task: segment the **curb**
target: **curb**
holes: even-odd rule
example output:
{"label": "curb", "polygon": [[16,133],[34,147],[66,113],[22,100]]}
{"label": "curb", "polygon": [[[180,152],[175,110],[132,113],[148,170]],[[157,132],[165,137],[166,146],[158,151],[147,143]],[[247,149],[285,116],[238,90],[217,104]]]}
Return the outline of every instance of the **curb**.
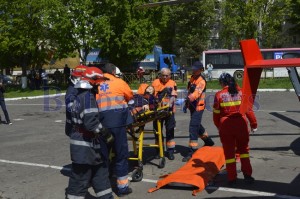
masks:
{"label": "curb", "polygon": [[[46,95],[36,96],[23,97],[13,98],[5,98],[5,101],[24,100],[27,99],[36,99],[43,98],[47,97],[48,98],[64,96],[65,94],[66,93],[61,93],[59,94]],[[259,89],[256,91],[261,92],[295,92],[295,90],[293,89]],[[216,92],[220,90],[221,89],[207,89],[206,92]],[[179,89],[178,92],[186,92],[186,89]],[[135,93],[138,91],[136,90],[131,90]]]}
{"label": "curb", "polygon": [[11,101],[18,100],[33,99],[43,98],[48,97],[46,98],[58,97],[66,95],[64,94],[66,93],[61,93],[59,94],[46,95],[34,96],[25,97],[11,98],[5,98],[5,101]]}

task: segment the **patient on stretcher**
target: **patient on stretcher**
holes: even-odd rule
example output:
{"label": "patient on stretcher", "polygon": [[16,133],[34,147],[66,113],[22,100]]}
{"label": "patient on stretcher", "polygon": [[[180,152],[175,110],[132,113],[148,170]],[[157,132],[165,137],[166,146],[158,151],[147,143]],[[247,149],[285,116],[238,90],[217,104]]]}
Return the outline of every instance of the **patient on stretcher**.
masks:
{"label": "patient on stretcher", "polygon": [[128,102],[128,104],[133,114],[140,113],[151,110],[153,110],[155,109],[157,104],[154,95],[154,88],[151,86],[147,86],[144,92],[145,93],[135,94],[133,98],[133,99]]}

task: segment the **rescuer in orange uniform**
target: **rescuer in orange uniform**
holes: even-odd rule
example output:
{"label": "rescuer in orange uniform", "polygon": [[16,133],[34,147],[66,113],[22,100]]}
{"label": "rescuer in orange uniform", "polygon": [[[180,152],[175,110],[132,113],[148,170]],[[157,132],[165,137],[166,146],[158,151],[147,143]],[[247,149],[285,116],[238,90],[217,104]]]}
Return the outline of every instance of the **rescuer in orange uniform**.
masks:
{"label": "rescuer in orange uniform", "polygon": [[202,124],[201,124],[203,113],[205,109],[205,100],[206,82],[205,78],[201,75],[204,69],[202,63],[196,61],[192,66],[193,73],[191,78],[188,84],[188,95],[186,101],[186,106],[190,111],[189,135],[190,140],[189,141],[189,153],[181,161],[186,162],[191,158],[193,153],[198,149],[198,136],[204,141],[204,146],[213,146],[214,144],[213,140],[209,136]]}
{"label": "rescuer in orange uniform", "polygon": [[[154,95],[160,100],[162,100],[163,105],[169,105],[170,109],[170,110],[174,113],[167,117],[161,120],[162,126],[162,128],[165,123],[166,131],[167,156],[169,160],[173,160],[175,159],[174,154],[175,147],[174,134],[174,130],[176,123],[174,114],[175,114],[175,99],[177,96],[177,86],[176,82],[171,79],[171,73],[170,69],[166,68],[162,68],[160,72],[160,77],[152,82],[152,86],[154,87],[155,93]],[[157,123],[158,122],[154,121],[154,129],[158,130],[157,129]],[[156,140],[158,140],[157,136],[155,133]]]}
{"label": "rescuer in orange uniform", "polygon": [[133,123],[133,119],[129,110],[127,104],[133,97],[133,93],[127,83],[121,79],[115,76],[116,70],[116,66],[108,62],[103,68],[104,76],[110,80],[101,83],[98,88],[99,90],[96,98],[98,105],[100,114],[100,119],[104,127],[110,130],[114,138],[113,150],[115,154],[115,162],[113,166],[113,171],[117,178],[117,189],[118,187],[117,195],[121,197],[132,193],[132,189],[129,187],[128,180],[128,147],[127,138],[126,127],[132,123]]}
{"label": "rescuer in orange uniform", "polygon": [[251,130],[255,131],[257,127],[257,123],[256,118],[253,112],[252,107],[244,116],[239,112],[242,98],[242,94],[241,90],[236,83],[234,79],[229,73],[224,73],[220,75],[219,81],[223,89],[216,93],[214,101],[213,117],[214,123],[218,129],[221,141],[223,146],[226,163],[226,169],[228,173],[228,179],[229,185],[235,185],[237,180],[236,163],[236,157],[235,159],[236,150],[240,153],[241,169],[244,176],[245,182],[249,183],[253,183],[255,179],[252,176],[252,167],[250,162],[249,153],[249,134],[247,117],[250,122]]}

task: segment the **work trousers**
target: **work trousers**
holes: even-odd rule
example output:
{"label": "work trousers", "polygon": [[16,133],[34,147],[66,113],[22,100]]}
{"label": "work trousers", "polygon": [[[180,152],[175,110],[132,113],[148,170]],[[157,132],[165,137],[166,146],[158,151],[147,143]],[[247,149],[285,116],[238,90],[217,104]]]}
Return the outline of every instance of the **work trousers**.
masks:
{"label": "work trousers", "polygon": [[199,111],[193,110],[191,110],[190,113],[189,134],[190,142],[189,147],[190,145],[190,151],[192,152],[198,149],[198,140],[199,136],[201,136],[205,133],[205,129],[201,123],[202,122],[202,118],[204,110]]}
{"label": "work trousers", "polygon": [[113,151],[115,155],[113,163],[113,173],[117,176],[118,188],[122,189],[128,186],[128,156],[129,158],[128,143],[126,129],[126,127],[118,127],[114,128],[109,128],[114,138]]}
{"label": "work trousers", "polygon": [[[4,98],[0,98],[0,105],[4,114],[6,121],[6,122],[10,122],[9,114],[8,113],[5,102]],[[1,120],[1,116],[0,114],[0,118]]]}
{"label": "work trousers", "polygon": [[72,163],[71,175],[69,179],[69,184],[67,190],[67,198],[70,199],[84,199],[86,194],[87,194],[90,184],[93,188],[98,199],[113,199],[112,191],[109,179],[109,174],[107,165],[103,163],[98,165],[94,165],[80,164]]}
{"label": "work trousers", "polygon": [[[174,113],[169,116],[168,117],[161,120],[161,125],[162,139],[163,137],[163,125],[165,125],[166,133],[166,138],[167,150],[170,151],[174,151],[175,149],[174,133],[174,129],[176,125],[176,123]],[[157,122],[157,120],[156,119],[153,123],[153,126],[156,131],[158,131]],[[158,136],[156,133],[155,136],[156,141],[158,141]]]}
{"label": "work trousers", "polygon": [[249,140],[249,132],[247,124],[247,120],[245,116],[233,116],[231,117],[222,117],[220,122],[219,133],[221,141],[223,146],[226,163],[226,169],[228,173],[228,180],[231,181],[237,179],[236,164],[236,158],[235,160],[236,149],[240,153],[241,169],[244,175],[252,176],[252,167],[250,162],[249,153],[249,146],[248,148]]}

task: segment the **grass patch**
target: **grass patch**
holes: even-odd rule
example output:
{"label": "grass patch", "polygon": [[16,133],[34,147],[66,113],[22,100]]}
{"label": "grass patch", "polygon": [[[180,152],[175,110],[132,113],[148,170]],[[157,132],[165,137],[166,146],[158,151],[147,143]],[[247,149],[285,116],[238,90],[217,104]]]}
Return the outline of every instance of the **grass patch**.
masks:
{"label": "grass patch", "polygon": [[[33,96],[48,95],[62,93],[66,92],[66,86],[56,87],[58,86],[49,86],[49,89],[32,90],[28,88],[26,89],[22,89],[18,88],[21,86],[10,86],[12,87],[7,87],[6,90],[5,97],[8,98],[26,97]],[[262,89],[292,89],[293,87],[289,78],[270,78],[266,79],[261,79],[260,81],[259,88]],[[219,84],[218,80],[215,80],[207,82],[207,89],[219,89],[221,88]],[[181,79],[180,81],[176,81],[179,89],[186,89],[187,85],[187,82],[182,83]],[[129,85],[131,89],[136,90],[139,86],[139,82],[135,81]],[[242,86],[242,81],[238,81],[238,85]],[[151,84],[150,82],[147,84]]]}
{"label": "grass patch", "polygon": [[[293,87],[289,78],[271,78],[267,79],[261,79],[259,85],[259,89],[273,89],[277,88],[286,89],[292,89]],[[207,89],[219,89],[221,88],[218,80],[207,81]],[[179,89],[186,89],[187,85],[187,82],[182,83],[182,81],[176,81]],[[132,89],[137,89],[139,84],[137,82],[130,85]],[[242,88],[242,80],[238,80],[237,82]]]}
{"label": "grass patch", "polygon": [[32,90],[28,88],[24,89],[20,89],[19,87],[12,87],[6,88],[5,97],[6,98],[12,98],[25,97],[34,96],[49,95],[61,93],[65,92],[67,90],[63,89],[63,90],[57,87],[53,87],[51,86],[47,88],[49,89],[45,89],[41,88],[40,90]]}

